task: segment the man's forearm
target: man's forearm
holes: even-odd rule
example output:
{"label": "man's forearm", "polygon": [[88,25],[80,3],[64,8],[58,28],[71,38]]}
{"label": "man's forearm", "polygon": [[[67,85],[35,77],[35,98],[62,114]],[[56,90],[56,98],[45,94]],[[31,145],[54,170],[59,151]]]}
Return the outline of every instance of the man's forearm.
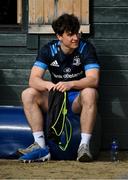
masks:
{"label": "man's forearm", "polygon": [[39,91],[49,91],[52,87],[53,86],[55,85],[50,81],[44,80],[40,78],[36,77],[37,78],[31,79],[29,81],[29,86],[33,88],[38,90]]}
{"label": "man's forearm", "polygon": [[75,89],[79,89],[80,90],[86,88],[97,88],[98,86],[98,80],[96,78],[92,77],[86,77],[84,78],[83,78],[79,80],[73,81],[72,84],[73,82],[73,87],[71,88]]}

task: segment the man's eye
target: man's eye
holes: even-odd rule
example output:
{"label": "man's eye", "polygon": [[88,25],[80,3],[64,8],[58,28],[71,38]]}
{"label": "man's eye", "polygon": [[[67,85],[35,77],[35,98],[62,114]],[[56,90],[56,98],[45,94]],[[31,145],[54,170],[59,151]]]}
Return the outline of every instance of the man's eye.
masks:
{"label": "man's eye", "polygon": [[66,35],[71,36],[73,35],[70,33]]}

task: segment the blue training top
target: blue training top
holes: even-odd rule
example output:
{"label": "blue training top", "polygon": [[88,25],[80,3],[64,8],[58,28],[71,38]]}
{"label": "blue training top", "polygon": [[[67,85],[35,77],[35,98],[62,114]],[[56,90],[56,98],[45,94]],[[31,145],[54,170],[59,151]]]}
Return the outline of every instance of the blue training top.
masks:
{"label": "blue training top", "polygon": [[98,69],[100,68],[99,63],[98,63],[96,54],[95,49],[92,45],[92,44],[87,41],[80,39],[79,46],[74,50],[72,54],[64,54],[60,47],[60,41],[58,40],[54,40],[50,42],[44,46],[39,50],[38,55],[34,64],[34,65],[46,70],[48,69],[51,75],[51,79],[53,83],[56,83],[62,81],[67,81],[78,80],[84,77],[85,77],[85,71],[96,68]]}

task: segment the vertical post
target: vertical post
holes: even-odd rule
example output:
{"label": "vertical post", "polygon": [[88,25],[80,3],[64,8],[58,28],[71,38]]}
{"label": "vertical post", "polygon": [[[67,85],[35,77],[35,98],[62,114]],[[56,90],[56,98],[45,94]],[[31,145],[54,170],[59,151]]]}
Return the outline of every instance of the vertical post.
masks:
{"label": "vertical post", "polygon": [[54,10],[54,17],[57,17],[58,13],[58,0],[54,0],[55,7]]}
{"label": "vertical post", "polygon": [[28,0],[22,0],[22,14],[23,14],[22,18],[22,22],[23,30],[24,32],[28,32]]}

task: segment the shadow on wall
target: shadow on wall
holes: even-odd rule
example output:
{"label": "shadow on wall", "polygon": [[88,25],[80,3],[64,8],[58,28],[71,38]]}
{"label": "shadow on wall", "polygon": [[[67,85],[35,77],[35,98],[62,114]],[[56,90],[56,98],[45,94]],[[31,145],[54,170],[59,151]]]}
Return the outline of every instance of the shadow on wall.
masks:
{"label": "shadow on wall", "polygon": [[110,148],[110,142],[111,144],[113,138],[117,139],[119,146],[120,149],[127,149],[128,147],[128,142],[126,137],[124,136],[128,135],[127,131],[128,127],[127,118],[128,118],[128,114],[127,107],[128,101],[127,92],[128,92],[126,71],[121,70],[124,69],[128,66],[126,66],[124,57],[120,56],[115,56],[107,52],[103,52],[101,53],[105,55],[99,55],[99,59],[101,66],[101,78],[99,90],[100,97],[99,100],[99,113],[101,117],[102,125],[102,147],[106,149]]}

